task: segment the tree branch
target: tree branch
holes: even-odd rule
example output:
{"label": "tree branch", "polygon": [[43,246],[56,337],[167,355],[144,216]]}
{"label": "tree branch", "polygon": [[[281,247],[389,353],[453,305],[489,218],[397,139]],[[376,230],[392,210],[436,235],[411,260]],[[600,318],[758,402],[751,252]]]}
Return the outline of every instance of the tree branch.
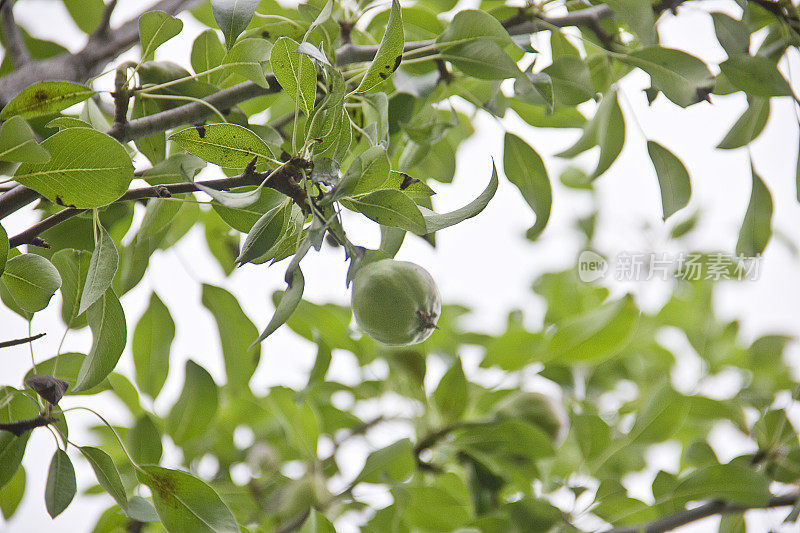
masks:
{"label": "tree branch", "polygon": [[40,338],[46,335],[46,333],[41,333],[36,335],[24,338],[5,341],[0,342],[0,348],[4,348],[11,347],[31,342]]}
{"label": "tree branch", "polygon": [[[257,185],[261,184],[271,172],[260,173],[252,171],[250,165],[240,176],[197,182],[185,182],[172,184],[158,185],[130,190],[113,203],[139,200],[147,198],[167,198],[173,195],[200,191],[198,184],[218,190],[225,190],[238,187]],[[298,186],[296,181],[303,164],[302,160],[292,160],[278,170],[265,182],[264,186],[278,191],[293,199],[297,203],[301,205],[306,196],[305,190]],[[44,219],[17,235],[9,239],[9,244],[11,248],[26,244],[37,244],[36,240],[41,233],[87,210],[70,207],[58,212]]]}
{"label": "tree branch", "polygon": [[704,518],[719,514],[726,514],[746,511],[752,509],[761,509],[790,506],[796,503],[800,494],[793,493],[780,496],[772,496],[765,506],[749,507],[721,501],[714,501],[706,503],[694,508],[681,511],[663,517],[651,522],[634,526],[629,526],[610,529],[605,533],[662,533],[670,531],[676,528]]}
{"label": "tree branch", "polygon": [[22,33],[16,23],[13,14],[13,6],[14,2],[11,0],[5,0],[0,6],[0,15],[2,15],[2,26],[5,39],[6,51],[16,70],[30,61],[30,55],[24,44]]}
{"label": "tree branch", "polygon": [[0,423],[0,430],[4,430],[10,432],[18,437],[26,432],[38,427],[42,427],[50,424],[57,420],[43,414],[41,414],[35,418],[15,421],[6,423]]}

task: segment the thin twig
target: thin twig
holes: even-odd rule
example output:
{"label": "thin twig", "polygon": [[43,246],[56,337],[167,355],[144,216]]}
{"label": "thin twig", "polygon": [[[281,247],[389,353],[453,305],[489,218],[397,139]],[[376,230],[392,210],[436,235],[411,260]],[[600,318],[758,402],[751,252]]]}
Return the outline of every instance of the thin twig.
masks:
{"label": "thin twig", "polygon": [[5,39],[6,51],[16,70],[30,61],[30,54],[25,46],[22,33],[14,18],[13,11],[13,1],[9,0],[2,3],[0,7],[0,15],[2,15],[2,26]]}
{"label": "thin twig", "polygon": [[46,333],[41,333],[39,334],[23,338],[0,342],[0,348],[4,348],[11,347],[31,342],[40,338],[46,335]]}

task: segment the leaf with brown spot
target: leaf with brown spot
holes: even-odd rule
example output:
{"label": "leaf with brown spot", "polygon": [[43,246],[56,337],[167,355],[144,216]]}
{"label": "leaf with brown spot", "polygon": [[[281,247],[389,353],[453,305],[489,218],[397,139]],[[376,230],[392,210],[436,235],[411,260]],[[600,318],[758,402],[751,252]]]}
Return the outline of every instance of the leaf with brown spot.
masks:
{"label": "leaf with brown spot", "polygon": [[64,81],[42,81],[24,89],[7,104],[0,113],[0,119],[4,120],[16,115],[26,119],[43,115],[54,114],[72,105],[83,101],[95,94],[93,90],[83,85]]}

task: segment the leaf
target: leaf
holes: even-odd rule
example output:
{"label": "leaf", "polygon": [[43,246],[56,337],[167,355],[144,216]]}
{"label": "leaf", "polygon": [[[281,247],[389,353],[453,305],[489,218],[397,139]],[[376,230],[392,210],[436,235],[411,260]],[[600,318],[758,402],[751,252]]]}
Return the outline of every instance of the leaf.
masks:
{"label": "leaf", "polygon": [[412,443],[408,438],[404,438],[384,448],[371,452],[367,458],[363,468],[357,477],[355,481],[369,483],[399,483],[408,479],[414,472],[416,464]]}
{"label": "leaf", "polygon": [[[8,431],[0,431],[0,489],[6,486],[11,480],[20,467],[31,432],[27,432],[19,437]],[[13,387],[0,387],[0,422],[6,423],[35,417],[38,413],[37,406]]]}
{"label": "leaf", "polygon": [[287,290],[283,292],[279,302],[276,307],[274,315],[267,326],[252,345],[256,345],[265,339],[287,321],[299,304],[302,298],[305,282],[302,272],[299,267],[290,272],[287,272],[288,284]]}
{"label": "leaf", "polygon": [[185,472],[154,466],[144,466],[137,474],[139,481],[151,489],[156,510],[165,528],[172,533],[196,533],[207,532],[226,533],[233,532],[238,533],[240,529],[234,516],[213,488],[201,480]]}
{"label": "leaf", "polygon": [[63,249],[55,253],[51,258],[53,265],[58,269],[62,282],[61,287],[62,303],[61,314],[63,322],[73,328],[86,326],[85,315],[78,319],[80,302],[90,265],[91,257],[90,252],[71,249]]}
{"label": "leaf", "polygon": [[[193,42],[190,59],[192,67],[195,73],[203,72],[219,66],[223,61],[226,54],[226,51],[215,30],[207,29],[198,35]],[[198,77],[199,81],[203,81],[214,84],[219,78],[219,72],[209,73]]]}
{"label": "leaf", "polygon": [[223,61],[226,72],[232,72],[253,82],[265,89],[269,88],[264,72],[264,68],[263,64],[270,55],[271,43],[263,39],[249,38],[238,41],[228,52]]}
{"label": "leaf", "polygon": [[180,446],[194,438],[202,435],[210,425],[216,413],[218,405],[218,391],[217,386],[210,374],[201,366],[191,360],[186,360],[184,384],[180,397],[170,411],[166,421],[166,426],[175,443]]}
{"label": "leaf", "polygon": [[[315,509],[312,508],[308,517],[303,524],[303,526],[299,529],[299,533],[336,533],[336,530],[333,524],[321,513]],[[332,0],[329,5],[333,3]]]}
{"label": "leaf", "polygon": [[487,80],[499,80],[518,77],[523,75],[516,63],[494,40],[482,39],[449,47],[441,52],[442,58],[450,62],[464,73],[475,78]]}
{"label": "leaf", "polygon": [[45,490],[45,504],[49,515],[54,518],[63,512],[71,502],[77,490],[75,472],[69,456],[62,449],[57,449],[53,456],[49,467]]}
{"label": "leaf", "polygon": [[61,279],[58,271],[52,263],[43,257],[35,254],[22,254],[11,258],[6,262],[4,270],[0,280],[14,300],[23,310],[33,313],[45,308],[55,292],[61,285]]}
{"label": "leaf", "polygon": [[550,216],[552,200],[552,191],[546,168],[539,154],[523,140],[519,137],[510,133],[506,133],[504,144],[504,172],[509,181],[519,189],[528,204],[536,215],[536,223],[527,231],[527,238],[534,241],[544,229]]}
{"label": "leaf", "polygon": [[680,429],[687,415],[687,410],[682,401],[682,397],[667,385],[652,394],[644,406],[637,414],[635,422],[629,433],[630,444],[647,444],[665,441]]}
{"label": "leaf", "polygon": [[217,323],[220,337],[228,384],[231,390],[236,391],[250,390],[248,384],[254,372],[260,358],[260,348],[257,346],[250,350],[250,346],[258,336],[258,330],[251,320],[245,315],[236,298],[226,290],[207,284],[203,284],[202,295],[202,304],[211,311]]}
{"label": "leaf", "polygon": [[629,343],[637,325],[639,313],[631,296],[627,295],[623,298],[583,314],[571,317],[557,324],[550,337],[546,353],[549,361],[571,363],[582,361],[599,362],[617,354]]}
{"label": "leaf", "polygon": [[250,231],[247,236],[240,252],[239,256],[235,259],[234,263],[242,265],[264,255],[279,239],[284,228],[284,214],[287,209],[290,209],[291,204],[283,202],[259,218]]}
{"label": "leaf", "polygon": [[136,235],[136,240],[143,240],[155,236],[174,219],[183,206],[183,202],[164,198],[151,198],[147,203],[146,211],[141,223],[139,231]]}
{"label": "leaf", "polygon": [[[308,42],[303,42],[298,45],[296,52],[298,53],[306,55],[310,58],[318,62],[329,67],[333,66],[331,64],[323,52],[318,48],[312,44]],[[332,2],[330,2],[326,5],[332,5]]]}
{"label": "leaf", "polygon": [[90,351],[82,365],[73,391],[77,392],[89,389],[101,383],[114,369],[126,345],[127,332],[124,312],[120,303],[113,290],[109,288],[87,311],[87,321],[92,331],[93,343]]}
{"label": "leaf", "polygon": [[47,128],[52,128],[63,129],[75,127],[84,128],[92,128],[92,125],[80,119],[72,117],[64,116],[60,116],[48,122],[45,126]]}
{"label": "leaf", "polygon": [[583,135],[573,146],[555,155],[557,156],[571,158],[595,146],[600,146],[600,154],[596,169],[586,178],[588,182],[594,180],[608,170],[616,159],[623,148],[625,135],[625,122],[618,101],[616,90],[605,94],[592,120],[584,128]]}
{"label": "leaf", "polygon": [[16,115],[26,119],[55,113],[70,106],[83,101],[95,94],[93,90],[83,85],[64,81],[42,81],[34,84],[24,89],[11,100],[0,112],[0,119],[4,120]]}
{"label": "leaf", "polygon": [[629,26],[636,34],[641,42],[645,46],[651,46],[657,44],[658,38],[653,10],[650,4],[636,0],[609,0],[605,3],[614,11],[615,15]]}
{"label": "leaf", "polygon": [[723,500],[747,507],[763,507],[769,501],[769,479],[762,473],[755,470],[752,466],[733,463],[714,465],[699,469],[694,471],[676,485],[674,493],[686,501],[699,500]]}
{"label": "leaf", "polygon": [[425,221],[425,233],[430,234],[450,226],[457,224],[478,214],[488,205],[489,201],[493,198],[498,186],[498,179],[496,169],[493,164],[493,173],[489,183],[486,188],[476,199],[459,209],[443,214],[436,213],[429,209],[422,207],[419,208]]}
{"label": "leaf", "polygon": [[64,4],[73,20],[81,31],[89,35],[96,30],[102,19],[103,12],[105,8],[104,0],[64,0]]}
{"label": "leaf", "polygon": [[749,95],[768,98],[793,95],[792,89],[784,77],[780,72],[775,62],[766,57],[743,54],[731,57],[719,65],[722,72],[731,83]]}
{"label": "leaf", "polygon": [[271,67],[279,84],[306,115],[310,116],[315,104],[317,72],[313,62],[305,55],[297,52],[299,44],[295,41],[287,37],[281,37],[274,44],[269,57]]}
{"label": "leaf", "polygon": [[677,211],[686,206],[691,196],[691,186],[689,174],[681,161],[667,149],[653,141],[648,141],[647,146],[649,155],[656,172],[661,192],[663,220],[668,218]]}
{"label": "leaf", "polygon": [[244,169],[256,155],[261,158],[272,158],[273,155],[268,145],[254,132],[242,126],[229,123],[222,123],[186,128],[170,135],[169,140],[173,141],[182,148],[206,161],[219,165],[224,168]]}
{"label": "leaf", "polygon": [[14,475],[5,486],[0,489],[0,511],[6,520],[10,520],[16,511],[24,496],[27,481],[26,476],[26,472],[24,468],[20,466]]}
{"label": "leaf", "polygon": [[125,193],[133,176],[133,166],[130,158],[122,145],[117,141],[104,133],[88,128],[69,128],[60,131],[45,139],[41,144],[51,155],[50,161],[42,164],[23,163],[17,170],[14,176],[15,180],[41,194],[54,203],[83,209],[107,205],[117,199]]}
{"label": "leaf", "polygon": [[682,107],[687,107],[701,101],[713,85],[713,76],[703,61],[680,50],[654,46],[635,51],[620,59],[640,68],[650,75],[652,84],[674,103]]}
{"label": "leaf", "polygon": [[99,239],[92,254],[88,272],[81,299],[78,314],[82,313],[104,295],[111,285],[119,264],[119,256],[113,241],[103,226],[98,227]]}
{"label": "leaf", "polygon": [[712,12],[711,15],[713,22],[717,39],[729,57],[741,54],[746,54],[750,46],[750,32],[745,22],[736,19],[724,13],[718,12]]}
{"label": "leaf", "polygon": [[123,484],[118,470],[112,458],[104,451],[98,448],[89,446],[84,446],[78,448],[91,465],[99,483],[107,493],[111,495],[121,508],[127,512],[128,504],[125,488]]}
{"label": "leaf", "polygon": [[0,161],[36,163],[45,163],[50,159],[50,155],[48,151],[40,146],[36,141],[36,136],[26,120],[19,116],[14,116],[4,122],[0,128]]}
{"label": "leaf", "polygon": [[7,234],[4,228],[0,224],[0,277],[4,271],[6,265],[7,259],[9,252],[9,242]]}
{"label": "leaf", "polygon": [[387,79],[399,66],[402,59],[404,44],[404,37],[401,7],[398,0],[392,0],[392,6],[384,35],[379,45],[375,56],[355,92],[360,93],[366,93]]}
{"label": "leaf", "polygon": [[411,198],[401,191],[394,189],[380,189],[360,196],[341,201],[345,207],[363,214],[374,221],[387,226],[397,227],[421,235],[427,233],[425,220],[418,206]]}
{"label": "leaf", "polygon": [[163,11],[149,11],[139,17],[139,34],[141,45],[141,61],[144,62],[153,60],[155,51],[163,43],[175,36],[179,34],[183,27],[183,22]]}
{"label": "leaf", "polygon": [[433,393],[432,398],[443,418],[448,421],[457,420],[467,407],[468,397],[468,387],[467,382],[460,359],[456,359],[452,366],[445,373]]}
{"label": "leaf", "polygon": [[369,148],[357,156],[350,165],[342,178],[332,191],[324,199],[321,205],[326,205],[344,198],[360,195],[377,189],[386,182],[390,169],[390,163],[386,149],[380,146],[375,146]]}
{"label": "leaf", "polygon": [[514,45],[513,41],[506,30],[497,19],[485,11],[472,9],[458,11],[444,31],[437,37],[436,42],[443,48],[467,41],[490,40],[504,48],[510,45]]}
{"label": "leaf", "polygon": [[595,93],[589,69],[584,61],[578,57],[566,55],[557,57],[553,63],[542,71],[551,78],[556,103],[567,106],[575,106],[594,97]]}
{"label": "leaf", "polygon": [[163,449],[161,433],[148,413],[142,413],[137,419],[135,423],[128,433],[126,439],[126,443],[129,451],[134,461],[139,464],[157,464],[162,457]]}
{"label": "leaf", "polygon": [[[166,158],[166,136],[165,132],[161,131],[146,136],[135,139],[135,145],[139,150],[152,164],[156,164],[162,161]],[[146,98],[135,97],[132,112],[132,119],[137,119],[156,114],[161,110],[158,104],[155,100]]]}
{"label": "leaf", "polygon": [[166,380],[169,370],[170,351],[175,335],[175,324],[168,309],[154,291],[150,296],[149,305],[135,327],[131,344],[136,381],[140,390],[155,399],[160,392]]}
{"label": "leaf", "polygon": [[769,190],[755,170],[751,161],[752,183],[751,196],[740,231],[736,247],[737,255],[749,257],[760,255],[766,247],[772,234],[773,201]]}
{"label": "leaf", "polygon": [[723,149],[735,149],[745,146],[758,137],[763,130],[769,118],[771,106],[769,98],[754,97],[749,99],[749,104],[747,108],[731,128],[724,138],[716,148]]}
{"label": "leaf", "polygon": [[259,0],[211,0],[211,5],[214,17],[225,38],[227,49],[231,48],[239,35],[243,32],[250,22],[259,4]]}

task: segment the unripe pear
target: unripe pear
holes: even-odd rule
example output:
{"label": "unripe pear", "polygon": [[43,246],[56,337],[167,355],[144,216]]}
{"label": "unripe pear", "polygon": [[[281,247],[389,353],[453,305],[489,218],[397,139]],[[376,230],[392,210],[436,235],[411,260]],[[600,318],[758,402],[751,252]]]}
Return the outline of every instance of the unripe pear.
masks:
{"label": "unripe pear", "polygon": [[559,442],[565,437],[568,429],[568,416],[564,407],[553,398],[545,394],[534,392],[521,392],[510,397],[502,402],[496,413],[496,417],[500,420],[517,419],[538,427],[550,436],[554,441]]}
{"label": "unripe pear", "polygon": [[441,312],[441,297],[433,279],[427,271],[414,263],[387,259],[383,259],[363,265],[356,274],[353,283],[351,304],[357,324],[364,333],[375,340],[388,345],[403,345],[419,343],[428,338],[436,327],[436,322]]}

